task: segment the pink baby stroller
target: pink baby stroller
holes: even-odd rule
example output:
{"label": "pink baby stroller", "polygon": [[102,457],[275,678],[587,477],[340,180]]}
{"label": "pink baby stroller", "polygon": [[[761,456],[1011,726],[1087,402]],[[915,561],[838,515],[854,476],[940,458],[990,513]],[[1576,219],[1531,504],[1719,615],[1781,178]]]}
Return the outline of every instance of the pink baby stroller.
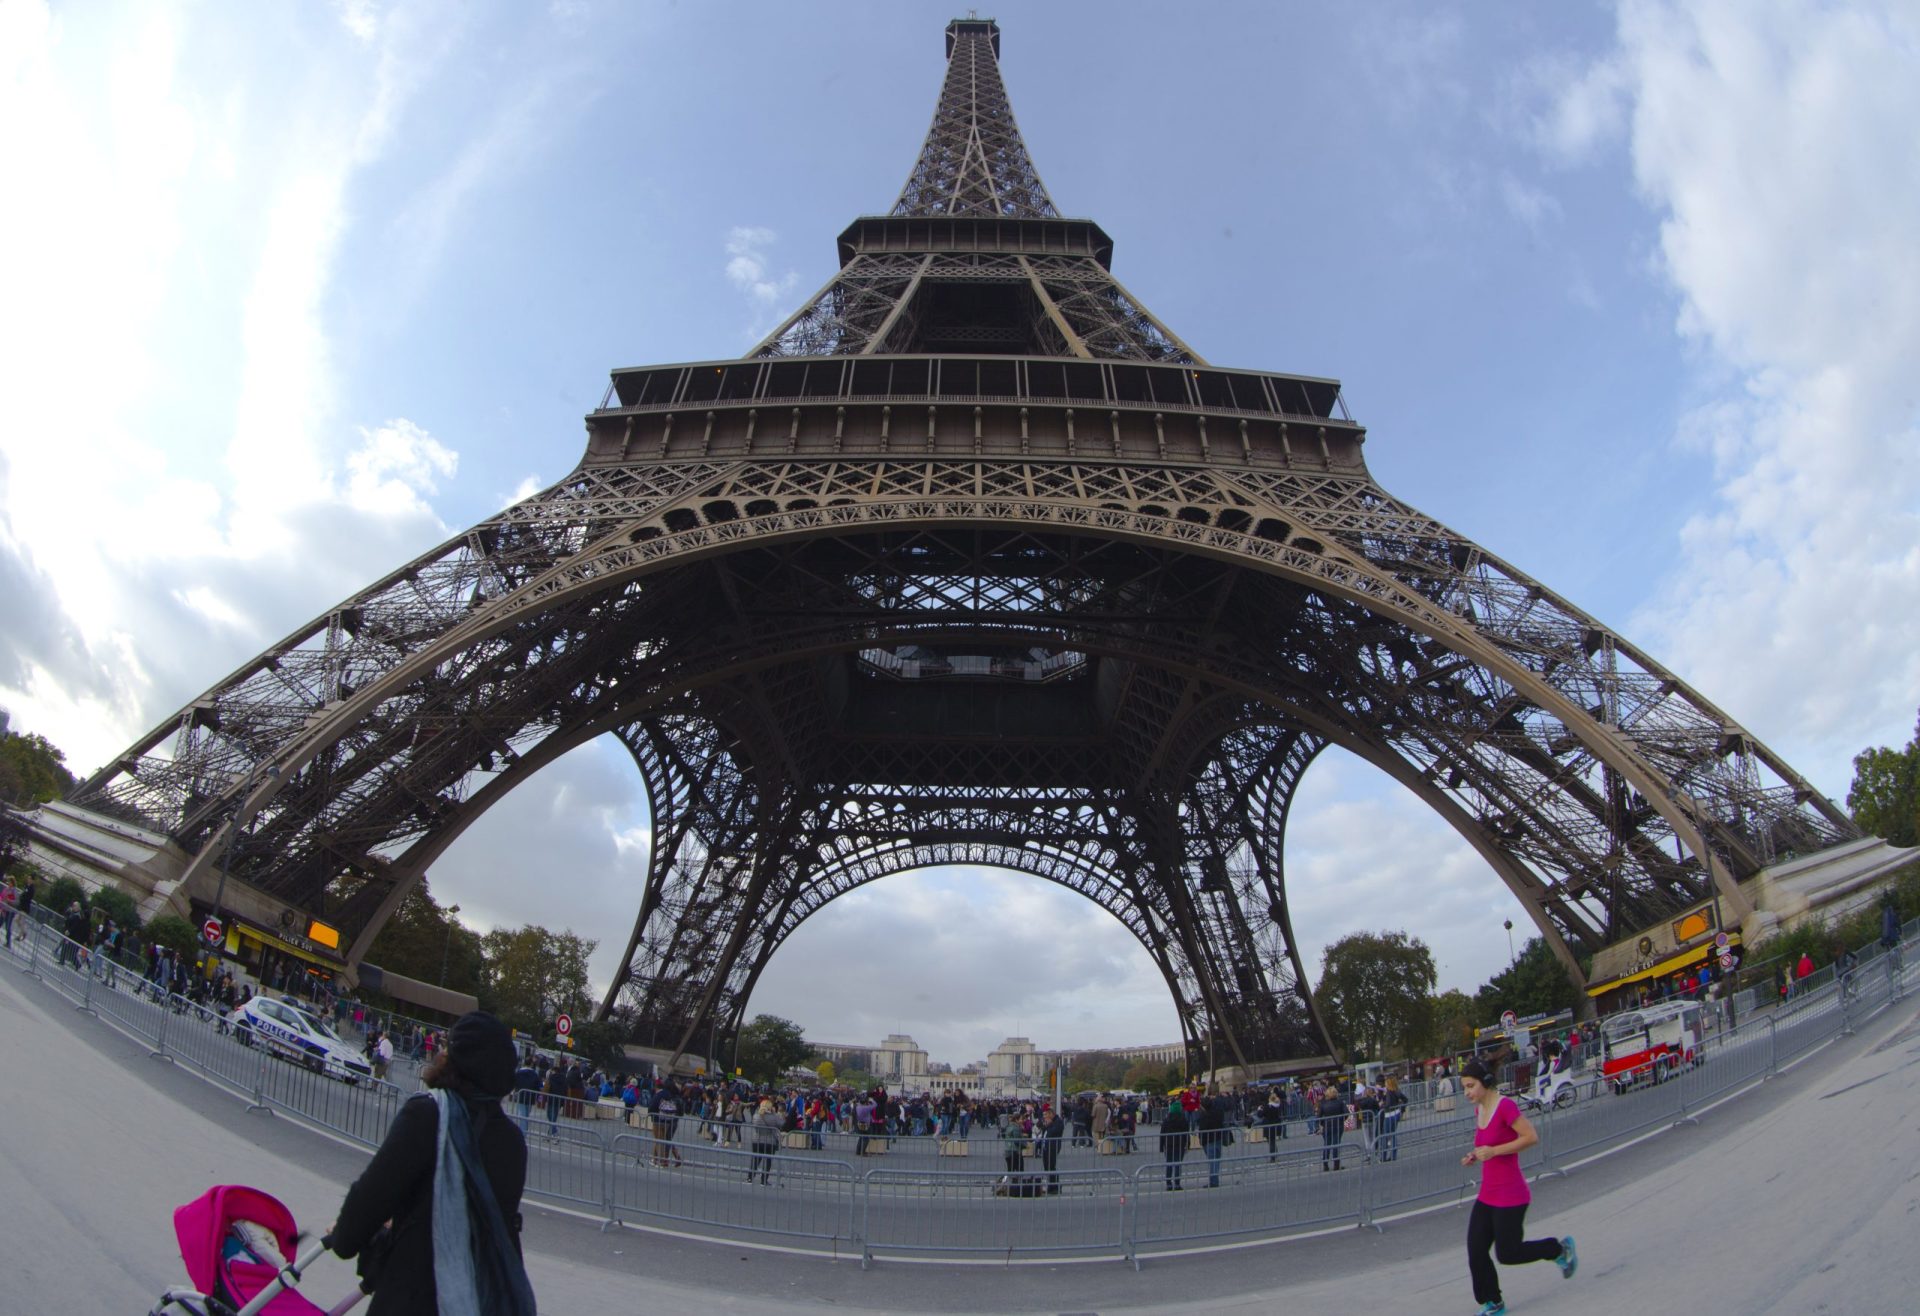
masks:
{"label": "pink baby stroller", "polygon": [[330,1310],[319,1307],[293,1291],[303,1272],[328,1250],[328,1240],[321,1239],[296,1256],[301,1237],[290,1211],[274,1197],[248,1186],[217,1186],[174,1212],[175,1231],[192,1288],[169,1289],[154,1306],[148,1316],[342,1316],[364,1296],[357,1290]]}

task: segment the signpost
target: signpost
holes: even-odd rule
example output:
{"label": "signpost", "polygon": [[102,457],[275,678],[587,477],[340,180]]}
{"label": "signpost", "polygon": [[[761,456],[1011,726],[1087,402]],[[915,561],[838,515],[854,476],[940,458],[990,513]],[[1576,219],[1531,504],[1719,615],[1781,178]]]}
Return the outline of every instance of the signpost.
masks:
{"label": "signpost", "polygon": [[215,917],[208,917],[203,924],[201,930],[202,937],[209,946],[217,946],[223,938],[224,930],[221,920]]}
{"label": "signpost", "polygon": [[572,1036],[573,1022],[569,1014],[563,1013],[558,1015],[555,1024],[556,1040],[561,1044],[572,1048]]}

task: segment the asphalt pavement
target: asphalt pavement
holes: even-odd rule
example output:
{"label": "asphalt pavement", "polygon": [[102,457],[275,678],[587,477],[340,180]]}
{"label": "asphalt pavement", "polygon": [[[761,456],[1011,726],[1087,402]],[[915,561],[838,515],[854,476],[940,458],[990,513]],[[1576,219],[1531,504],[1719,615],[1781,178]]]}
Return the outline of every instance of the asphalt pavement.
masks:
{"label": "asphalt pavement", "polygon": [[[1920,1015],[1911,997],[1757,1088],[1628,1148],[1536,1183],[1530,1231],[1578,1236],[1583,1267],[1571,1282],[1543,1264],[1503,1272],[1512,1310],[1567,1313],[1640,1308],[1658,1310],[1907,1312],[1920,1285],[1920,1250],[1911,1245],[1920,1208],[1920,1139],[1912,1081],[1920,1074]],[[247,1182],[278,1195],[307,1229],[324,1230],[368,1153],[287,1119],[248,1111],[230,1094],[166,1062],[7,965],[0,968],[0,1053],[9,1057],[0,1138],[0,1311],[145,1311],[163,1288],[184,1281],[169,1222],[173,1208],[217,1182]],[[934,1265],[818,1259],[628,1228],[601,1233],[597,1221],[538,1206],[527,1209],[528,1267],[545,1310],[653,1306],[755,1313],[829,1306],[871,1311],[1144,1312],[1155,1311],[1472,1310],[1462,1251],[1465,1209],[1452,1205],[1366,1231],[1346,1225],[1274,1245],[1151,1259],[1137,1272],[1123,1263]],[[326,1305],[351,1287],[350,1267],[331,1258],[312,1271],[303,1290]]]}

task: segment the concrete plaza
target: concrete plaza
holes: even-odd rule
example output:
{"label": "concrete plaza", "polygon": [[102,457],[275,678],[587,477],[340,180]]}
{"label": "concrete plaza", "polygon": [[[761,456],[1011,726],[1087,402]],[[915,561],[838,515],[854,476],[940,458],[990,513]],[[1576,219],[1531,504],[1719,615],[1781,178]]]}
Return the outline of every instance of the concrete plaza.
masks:
{"label": "concrete plaza", "polygon": [[[1910,1087],[1920,1074],[1920,1009],[1911,997],[1759,1087],[1706,1111],[1700,1119],[1536,1184],[1530,1232],[1577,1235],[1583,1268],[1571,1283],[1544,1264],[1502,1273],[1509,1306],[1517,1311],[1677,1310],[1906,1312],[1920,1294],[1920,1104]],[[232,1095],[148,1055],[146,1049],[9,967],[0,973],[0,1053],[8,1057],[6,1113],[0,1140],[0,1311],[145,1311],[160,1290],[185,1281],[171,1233],[171,1209],[217,1182],[247,1182],[280,1196],[309,1230],[324,1230],[368,1153],[284,1118],[248,1112]],[[1283,1243],[1150,1260],[1139,1273],[1118,1262],[1018,1266],[834,1262],[629,1228],[602,1234],[594,1221],[533,1205],[526,1210],[528,1263],[543,1309],[704,1309],[758,1314],[810,1306],[879,1311],[1148,1312],[1472,1310],[1461,1243],[1466,1211],[1455,1206],[1389,1222],[1382,1232],[1347,1227]],[[351,1285],[351,1267],[332,1258],[312,1271],[304,1291],[328,1305]]]}

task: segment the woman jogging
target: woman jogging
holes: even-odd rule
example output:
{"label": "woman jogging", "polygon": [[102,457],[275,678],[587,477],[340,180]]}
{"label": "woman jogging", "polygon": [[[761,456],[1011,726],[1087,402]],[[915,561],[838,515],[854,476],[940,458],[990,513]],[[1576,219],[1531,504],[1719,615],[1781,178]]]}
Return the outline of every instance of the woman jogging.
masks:
{"label": "woman jogging", "polygon": [[1480,1316],[1502,1316],[1506,1311],[1493,1258],[1506,1266],[1541,1261],[1556,1261],[1564,1278],[1572,1278],[1577,1265],[1574,1238],[1523,1240],[1523,1226],[1531,1194],[1520,1168],[1520,1153],[1538,1142],[1538,1134],[1511,1098],[1500,1096],[1485,1065],[1469,1060],[1460,1071],[1462,1089],[1474,1106],[1476,1129],[1473,1148],[1460,1164],[1481,1164],[1481,1186],[1470,1217],[1467,1245],[1469,1270]]}

